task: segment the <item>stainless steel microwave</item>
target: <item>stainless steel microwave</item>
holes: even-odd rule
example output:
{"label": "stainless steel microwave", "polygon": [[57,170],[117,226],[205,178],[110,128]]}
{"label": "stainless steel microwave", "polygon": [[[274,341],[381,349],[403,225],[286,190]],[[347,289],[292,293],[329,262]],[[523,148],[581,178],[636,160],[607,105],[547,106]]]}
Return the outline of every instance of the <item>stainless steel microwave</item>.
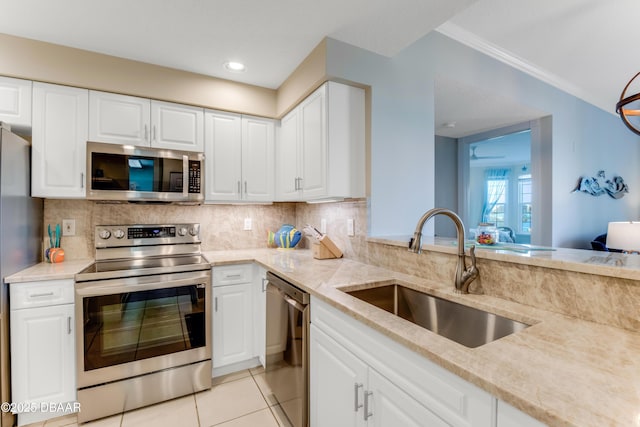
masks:
{"label": "stainless steel microwave", "polygon": [[118,200],[136,202],[176,202],[201,203],[204,199],[203,185],[204,173],[204,157],[202,153],[93,142],[87,142],[87,199],[98,200]]}

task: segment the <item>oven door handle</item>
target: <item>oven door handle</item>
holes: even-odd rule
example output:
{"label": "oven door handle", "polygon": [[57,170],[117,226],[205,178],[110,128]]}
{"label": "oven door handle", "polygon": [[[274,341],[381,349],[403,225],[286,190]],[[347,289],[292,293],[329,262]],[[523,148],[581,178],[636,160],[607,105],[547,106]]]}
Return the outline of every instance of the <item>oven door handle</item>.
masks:
{"label": "oven door handle", "polygon": [[211,276],[210,271],[206,270],[197,274],[190,274],[186,276],[179,274],[161,275],[162,280],[158,280],[158,276],[153,277],[149,276],[123,279],[117,279],[93,282],[84,282],[76,283],[75,288],[76,295],[81,297],[105,295],[168,288],[193,285],[201,286],[206,288],[211,281]]}

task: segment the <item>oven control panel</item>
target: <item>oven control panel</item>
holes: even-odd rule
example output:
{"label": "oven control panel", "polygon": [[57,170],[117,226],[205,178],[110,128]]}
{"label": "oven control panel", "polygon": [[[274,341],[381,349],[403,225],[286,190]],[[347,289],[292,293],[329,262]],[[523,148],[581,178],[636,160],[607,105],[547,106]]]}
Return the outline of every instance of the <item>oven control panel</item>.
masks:
{"label": "oven control panel", "polygon": [[99,248],[158,245],[167,244],[194,243],[201,243],[200,238],[200,225],[196,223],[178,224],[169,225],[163,224],[141,225],[102,225],[96,226],[95,235],[95,247]]}

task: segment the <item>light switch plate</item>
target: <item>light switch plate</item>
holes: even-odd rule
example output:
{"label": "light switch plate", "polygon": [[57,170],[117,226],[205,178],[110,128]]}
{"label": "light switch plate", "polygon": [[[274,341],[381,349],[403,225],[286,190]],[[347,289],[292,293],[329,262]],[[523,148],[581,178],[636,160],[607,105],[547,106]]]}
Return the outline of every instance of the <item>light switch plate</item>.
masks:
{"label": "light switch plate", "polygon": [[351,237],[355,236],[355,228],[354,219],[352,218],[348,218],[347,221],[347,235]]}
{"label": "light switch plate", "polygon": [[75,219],[63,219],[62,222],[62,236],[75,236],[76,232],[76,226]]}
{"label": "light switch plate", "polygon": [[252,219],[250,218],[245,218],[244,221],[244,229],[245,231],[249,231],[252,230]]}

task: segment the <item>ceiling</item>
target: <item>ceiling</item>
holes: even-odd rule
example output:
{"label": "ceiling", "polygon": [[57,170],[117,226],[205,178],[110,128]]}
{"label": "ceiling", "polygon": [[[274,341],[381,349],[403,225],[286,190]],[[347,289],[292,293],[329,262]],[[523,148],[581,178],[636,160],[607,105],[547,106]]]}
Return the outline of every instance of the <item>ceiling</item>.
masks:
{"label": "ceiling", "polygon": [[434,83],[434,99],[435,111],[434,122],[436,135],[453,138],[460,138],[529,121],[549,115],[546,112],[528,107],[515,100],[499,96],[487,90],[450,79],[444,76],[436,76]]}
{"label": "ceiling", "polygon": [[[466,0],[192,0],[0,0],[0,33],[4,33],[73,47],[270,88],[277,88],[312,50],[327,36],[387,56],[394,55],[444,22],[475,0]],[[241,73],[231,73],[222,66],[227,61],[242,61],[248,69]]]}
{"label": "ceiling", "polygon": [[[510,0],[207,0],[0,0],[0,32],[98,52],[276,89],[316,45],[326,36],[387,56],[393,56],[413,42],[444,23],[440,30],[448,35],[462,34],[523,65],[527,71],[607,111],[612,111],[624,85],[640,68],[640,55],[635,54],[637,21],[640,16],[640,3],[636,0],[538,0],[534,1]],[[221,66],[228,60],[243,61],[248,69],[242,73],[231,73]],[[495,110],[508,100],[492,100],[487,94],[477,93],[486,110],[489,101],[496,101]],[[528,117],[533,111],[516,111]]]}

